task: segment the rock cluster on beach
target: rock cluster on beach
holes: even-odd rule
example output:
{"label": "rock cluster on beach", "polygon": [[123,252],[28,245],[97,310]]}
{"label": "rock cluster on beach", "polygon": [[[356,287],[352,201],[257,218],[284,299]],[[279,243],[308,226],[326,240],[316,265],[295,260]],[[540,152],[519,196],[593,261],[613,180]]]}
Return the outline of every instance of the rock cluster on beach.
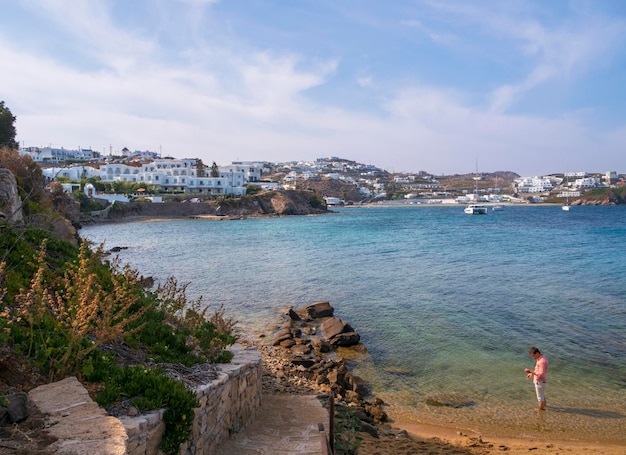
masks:
{"label": "rock cluster on beach", "polygon": [[265,388],[271,392],[289,392],[293,393],[314,392],[326,397],[332,395],[338,404],[350,406],[360,421],[362,430],[377,437],[379,431],[391,431],[389,426],[382,425],[387,419],[382,400],[375,398],[366,399],[368,391],[363,379],[351,373],[347,361],[337,354],[337,349],[342,348],[365,352],[365,348],[360,342],[360,336],[351,325],[334,316],[334,309],[329,302],[317,302],[296,310],[289,309],[282,324],[273,336],[269,345],[259,346],[267,371]]}

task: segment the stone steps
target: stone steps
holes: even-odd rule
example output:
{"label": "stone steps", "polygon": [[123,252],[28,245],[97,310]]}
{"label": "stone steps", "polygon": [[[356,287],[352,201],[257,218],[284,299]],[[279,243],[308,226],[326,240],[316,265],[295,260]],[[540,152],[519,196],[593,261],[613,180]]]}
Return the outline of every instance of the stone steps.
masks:
{"label": "stone steps", "polygon": [[272,455],[322,455],[322,436],[317,425],[322,422],[327,429],[329,417],[328,412],[314,395],[297,395],[285,394],[283,395],[263,395],[260,408],[253,423],[239,433],[232,435],[230,439],[220,445],[216,455],[257,455],[261,454]]}

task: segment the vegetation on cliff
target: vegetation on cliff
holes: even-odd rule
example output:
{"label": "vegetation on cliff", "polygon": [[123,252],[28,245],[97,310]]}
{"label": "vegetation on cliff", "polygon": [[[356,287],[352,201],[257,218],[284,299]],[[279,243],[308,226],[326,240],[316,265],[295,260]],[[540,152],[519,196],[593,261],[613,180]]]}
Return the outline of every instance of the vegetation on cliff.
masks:
{"label": "vegetation on cliff", "polygon": [[237,216],[284,215],[303,215],[323,213],[327,212],[326,205],[319,195],[311,191],[301,191],[289,190],[287,191],[262,191],[257,194],[244,196],[240,198],[225,198],[216,202],[217,206],[216,213],[220,215]]}
{"label": "vegetation on cliff", "polygon": [[579,199],[581,205],[622,205],[626,204],[626,190],[625,186],[620,188],[600,188],[594,189],[584,194],[584,196]]}
{"label": "vegetation on cliff", "polygon": [[225,316],[223,309],[211,310],[199,300],[188,300],[185,286],[171,278],[153,291],[143,288],[144,279],[135,271],[106,256],[101,247],[91,249],[86,241],[71,242],[57,236],[47,223],[30,223],[34,215],[43,214],[48,219],[64,219],[56,208],[64,205],[67,200],[55,201],[55,195],[37,184],[37,167],[29,176],[30,162],[17,159],[13,152],[4,150],[0,156],[6,158],[0,165],[8,164],[15,171],[19,197],[27,215],[21,223],[0,222],[0,369],[0,395],[18,391],[26,391],[39,384],[74,375],[89,386],[99,404],[106,407],[118,407],[124,402],[140,410],[167,408],[164,417],[166,427],[161,446],[166,453],[177,453],[179,447],[190,435],[194,407],[198,406],[195,395],[182,384],[166,375],[161,365],[174,363],[186,366],[216,362],[229,362],[232,356],[226,348],[236,341],[233,333],[234,321]]}

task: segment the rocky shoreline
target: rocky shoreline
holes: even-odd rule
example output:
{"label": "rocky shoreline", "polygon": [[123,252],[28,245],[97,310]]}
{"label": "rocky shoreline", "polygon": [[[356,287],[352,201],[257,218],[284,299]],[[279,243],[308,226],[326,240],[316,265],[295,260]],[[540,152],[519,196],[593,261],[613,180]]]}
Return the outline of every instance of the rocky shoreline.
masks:
{"label": "rocky shoreline", "polygon": [[330,213],[323,201],[314,192],[289,190],[287,191],[265,191],[254,195],[199,202],[193,202],[185,201],[181,202],[171,201],[161,203],[139,202],[115,203],[103,210],[81,213],[80,218],[80,224],[85,225],[105,222],[126,221],[149,219],[192,218],[201,219],[226,220],[237,220],[249,217],[270,217],[296,215],[314,215]]}
{"label": "rocky shoreline", "polygon": [[364,380],[350,372],[348,360],[337,355],[337,347],[349,348],[357,352],[366,352],[365,346],[360,343],[360,336],[349,324],[334,316],[334,309],[328,301],[312,303],[297,310],[289,309],[282,324],[269,343],[257,343],[257,348],[261,351],[266,370],[265,387],[273,392],[317,393],[326,401],[331,395],[338,404],[351,407],[361,422],[361,430],[375,437],[381,432],[390,432],[390,427],[384,424],[387,420],[383,400],[370,396]]}
{"label": "rocky shoreline", "polygon": [[[262,354],[263,370],[263,394],[315,394],[326,408],[330,407],[331,396],[336,410],[346,406],[358,420],[358,439],[362,442],[358,454],[425,453],[486,454],[493,445],[477,437],[465,436],[463,447],[436,438],[430,439],[413,438],[406,430],[393,427],[384,409],[386,405],[380,398],[372,396],[363,379],[351,373],[349,360],[341,356],[351,350],[350,357],[364,355],[368,350],[360,341],[360,337],[350,324],[334,316],[334,308],[326,301],[320,301],[298,309],[288,308],[281,323],[270,340],[263,336],[256,340],[239,340],[246,344],[254,345]],[[336,412],[336,419],[341,420],[340,413]]]}
{"label": "rocky shoreline", "polygon": [[443,428],[430,425],[405,425],[389,420],[385,409],[387,405],[384,401],[372,395],[363,379],[351,373],[351,359],[367,354],[367,349],[360,341],[360,336],[352,326],[334,315],[334,309],[328,301],[320,301],[297,309],[287,308],[270,336],[263,334],[252,340],[241,338],[240,343],[254,346],[262,353],[263,371],[263,394],[316,395],[328,410],[331,395],[335,402],[335,409],[350,408],[358,421],[359,455],[405,454],[432,453],[448,455],[482,455],[502,453],[521,454],[536,450],[542,453],[555,454],[566,452],[590,454],[603,453],[607,455],[622,453],[621,448],[603,444],[591,444],[548,440],[501,438],[489,438],[450,428]]}

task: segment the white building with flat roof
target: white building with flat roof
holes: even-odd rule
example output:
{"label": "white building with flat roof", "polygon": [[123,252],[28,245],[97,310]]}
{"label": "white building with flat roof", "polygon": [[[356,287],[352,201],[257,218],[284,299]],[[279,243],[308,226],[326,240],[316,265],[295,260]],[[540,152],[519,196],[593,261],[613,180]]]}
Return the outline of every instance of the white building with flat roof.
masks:
{"label": "white building with flat roof", "polygon": [[519,193],[539,193],[548,192],[553,189],[553,184],[551,179],[546,177],[522,177],[514,180],[514,183]]}
{"label": "white building with flat roof", "polygon": [[211,169],[204,166],[198,168],[199,160],[195,159],[183,159],[163,158],[136,165],[119,163],[109,163],[101,165],[99,170],[92,169],[87,176],[83,173],[87,166],[78,166],[54,169],[45,172],[50,174],[51,178],[61,175],[74,180],[81,180],[81,176],[92,177],[98,177],[104,182],[114,182],[119,181],[150,185],[158,190],[167,191],[180,191],[191,194],[222,195],[244,195],[246,191],[245,184],[254,182],[258,184],[262,170],[249,165],[236,165],[218,166],[217,176],[213,177]]}
{"label": "white building with flat roof", "polygon": [[49,146],[47,147],[24,147],[19,149],[19,153],[22,155],[29,155],[35,162],[42,163],[50,162],[50,163],[68,160],[88,160],[100,157],[100,153],[89,149],[76,149],[54,148]]}

